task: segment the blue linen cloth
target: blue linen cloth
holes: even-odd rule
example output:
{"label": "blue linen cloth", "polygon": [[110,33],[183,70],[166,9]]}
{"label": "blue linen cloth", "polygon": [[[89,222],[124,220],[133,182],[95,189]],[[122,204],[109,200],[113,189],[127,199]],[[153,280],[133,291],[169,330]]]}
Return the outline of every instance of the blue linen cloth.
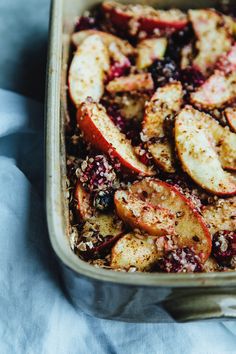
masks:
{"label": "blue linen cloth", "polygon": [[164,354],[168,353],[179,354],[217,354],[236,353],[236,322],[218,323],[209,322],[180,324],[135,324],[109,321],[93,318],[75,310],[63,292],[63,288],[54,256],[49,244],[45,221],[43,202],[43,108],[40,104],[16,94],[0,90],[0,270],[0,354],[7,354],[92,354],[104,354],[126,353],[133,354],[156,353]]}

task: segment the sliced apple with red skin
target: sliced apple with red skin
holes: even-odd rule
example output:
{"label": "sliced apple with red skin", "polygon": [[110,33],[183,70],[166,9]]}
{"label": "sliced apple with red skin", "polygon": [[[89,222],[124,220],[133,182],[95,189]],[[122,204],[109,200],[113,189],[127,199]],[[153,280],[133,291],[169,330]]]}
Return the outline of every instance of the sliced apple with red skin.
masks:
{"label": "sliced apple with red skin", "polygon": [[213,75],[212,75],[194,92],[190,96],[192,104],[202,109],[211,110],[217,108],[223,108],[232,102],[236,99],[236,71],[228,76],[222,71],[216,70]]}
{"label": "sliced apple with red skin", "polygon": [[143,69],[149,66],[157,59],[163,59],[166,50],[167,44],[167,38],[162,37],[164,38],[155,38],[145,39],[139,42],[137,46],[137,57],[136,64],[138,69]]}
{"label": "sliced apple with red skin", "polygon": [[125,92],[140,91],[147,91],[152,90],[154,89],[154,85],[151,74],[149,73],[143,73],[139,74],[132,74],[128,76],[124,76],[113,79],[115,80],[110,81],[106,87],[106,90],[111,93]]}
{"label": "sliced apple with red skin", "polygon": [[183,92],[181,83],[176,82],[174,83],[170,83],[162,87],[157,89],[151,100],[146,107],[143,123],[143,133],[146,140],[156,139],[157,141],[148,143],[148,149],[157,165],[166,172],[172,173],[175,171],[173,157],[173,150],[165,134],[164,125],[165,120],[167,117],[174,116],[181,108],[182,103],[183,99]]}
{"label": "sliced apple with red skin", "polygon": [[202,210],[202,215],[209,228],[212,235],[216,233],[223,230],[230,231],[236,231],[236,197],[231,198],[223,199],[219,199],[212,205],[204,206]]}
{"label": "sliced apple with red skin", "polygon": [[149,236],[145,236],[141,237],[132,232],[121,237],[112,248],[111,259],[111,263],[110,265],[112,269],[124,269],[128,270],[132,267],[135,267],[137,271],[149,271],[163,255],[157,248],[155,242],[155,238]]}
{"label": "sliced apple with red skin", "polygon": [[83,220],[87,220],[92,217],[94,213],[92,208],[91,205],[90,198],[90,194],[83,188],[81,183],[78,181],[75,188],[74,194],[75,204],[76,202],[75,207],[78,218]]}
{"label": "sliced apple with red skin", "polygon": [[133,194],[137,198],[139,198],[145,202],[160,208],[168,209],[174,217],[174,236],[178,247],[188,247],[194,250],[194,251],[200,258],[204,262],[208,258],[211,251],[211,237],[208,229],[205,224],[203,219],[190,199],[189,199],[174,186],[154,178],[144,178],[142,181],[133,183],[130,187],[128,191]]}
{"label": "sliced apple with red skin", "polygon": [[106,32],[95,30],[89,29],[91,30],[85,30],[73,33],[71,39],[72,37],[72,43],[77,47],[88,37],[92,35],[97,35],[101,38],[108,49],[113,46],[114,46],[114,43],[120,51],[120,52],[126,56],[134,55],[136,52],[135,48],[127,41],[120,38],[112,34]]}
{"label": "sliced apple with red skin", "polygon": [[227,170],[236,171],[236,135],[229,130],[228,127],[224,127],[219,124],[219,122],[214,119],[209,115],[194,109],[193,108],[192,112],[194,116],[195,124],[197,124],[198,129],[203,129],[209,140],[217,153],[222,167]]}
{"label": "sliced apple with red skin", "polygon": [[84,135],[85,140],[90,143],[94,147],[103,152],[109,154],[115,158],[117,158],[123,168],[131,173],[135,173],[143,175],[154,175],[153,171],[138,160],[135,154],[132,146],[129,140],[127,140],[124,134],[120,132],[120,131],[110,119],[102,105],[87,101],[80,106],[77,113],[77,123]]}
{"label": "sliced apple with red skin", "polygon": [[177,153],[184,171],[199,185],[204,189],[211,193],[221,196],[228,196],[236,194],[236,180],[232,175],[223,170],[218,156],[214,146],[214,141],[211,141],[205,128],[202,129],[199,123],[198,116],[199,118],[199,112],[190,106],[186,106],[177,116],[175,122],[175,141]]}
{"label": "sliced apple with red skin", "polygon": [[92,35],[96,35],[100,37],[107,49],[110,57],[113,63],[114,63],[111,67],[108,74],[108,79],[111,75],[114,70],[114,64],[116,67],[115,69],[117,73],[117,66],[119,67],[119,71],[126,70],[131,66],[130,59],[129,61],[128,56],[136,54],[136,50],[131,45],[128,41],[123,40],[118,37],[108,33],[96,30],[83,30],[85,31],[80,31],[72,34],[72,40],[73,44],[77,47],[87,38]]}
{"label": "sliced apple with red skin", "polygon": [[70,96],[74,104],[78,106],[90,96],[94,101],[99,101],[103,94],[104,90],[104,84],[105,74],[109,69],[109,55],[106,47],[100,37],[96,35],[92,35],[85,39],[79,47],[75,53],[70,66],[69,71],[68,83]]}
{"label": "sliced apple with red skin", "polygon": [[227,74],[231,73],[235,71],[236,71],[236,44],[234,44],[231,48],[228,53],[221,56],[216,64],[216,66],[215,68],[224,72]]}
{"label": "sliced apple with red skin", "polygon": [[146,201],[144,201],[138,197],[127,191],[119,190],[115,192],[114,200],[117,214],[123,221],[129,225],[134,229],[136,228],[142,230],[150,235],[159,236],[170,234],[174,234],[174,216],[168,209],[162,208],[158,206],[154,206]]}
{"label": "sliced apple with red skin", "polygon": [[224,114],[226,118],[228,124],[231,129],[235,134],[236,132],[236,107],[230,107],[225,109]]}
{"label": "sliced apple with red skin", "polygon": [[196,44],[196,48],[198,52],[197,56],[193,60],[193,65],[200,71],[204,74],[207,74],[212,68],[222,54],[230,50],[232,43],[232,37],[229,28],[227,24],[224,20],[223,15],[219,13],[212,9],[201,9],[197,10],[189,10],[188,14],[197,38]]}
{"label": "sliced apple with red skin", "polygon": [[152,33],[156,29],[174,29],[176,30],[184,28],[188,24],[187,16],[181,11],[177,9],[172,9],[167,11],[163,10],[156,10],[151,7],[137,4],[133,5],[126,5],[118,3],[114,1],[105,1],[102,5],[102,9],[106,17],[110,22],[112,26],[119,30],[126,30],[131,35],[136,35],[140,31],[144,31],[148,33]]}
{"label": "sliced apple with red skin", "polygon": [[83,252],[83,255],[88,255],[98,252],[105,251],[118,239],[124,234],[124,227],[123,223],[111,214],[97,214],[87,220],[83,226],[80,233],[80,242],[78,246],[78,249]]}

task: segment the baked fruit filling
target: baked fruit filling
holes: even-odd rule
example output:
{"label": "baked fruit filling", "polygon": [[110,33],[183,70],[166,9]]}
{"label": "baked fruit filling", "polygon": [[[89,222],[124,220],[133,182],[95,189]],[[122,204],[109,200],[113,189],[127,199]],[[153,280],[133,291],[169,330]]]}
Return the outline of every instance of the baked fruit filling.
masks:
{"label": "baked fruit filling", "polygon": [[105,1],[94,10],[77,19],[74,32],[71,37],[71,57],[68,69],[68,106],[66,124],[67,176],[70,217],[70,244],[75,253],[83,260],[95,266],[123,272],[200,272],[231,271],[236,269],[236,20],[233,13],[224,8],[218,9],[191,9],[187,11],[176,9],[163,10],[141,5],[126,5],[111,1]]}

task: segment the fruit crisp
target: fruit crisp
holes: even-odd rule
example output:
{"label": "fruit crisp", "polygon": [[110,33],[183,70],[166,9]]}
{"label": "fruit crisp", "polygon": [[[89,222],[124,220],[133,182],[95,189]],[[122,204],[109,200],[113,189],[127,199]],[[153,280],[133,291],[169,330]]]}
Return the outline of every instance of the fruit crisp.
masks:
{"label": "fruit crisp", "polygon": [[71,57],[68,73],[68,114],[70,118],[66,127],[67,168],[71,230],[71,247],[80,258],[95,266],[125,272],[198,272],[231,271],[236,269],[236,65],[236,20],[231,9],[191,9],[185,12],[178,9],[163,10],[141,5],[125,5],[106,0],[94,10],[77,19],[71,39]]}

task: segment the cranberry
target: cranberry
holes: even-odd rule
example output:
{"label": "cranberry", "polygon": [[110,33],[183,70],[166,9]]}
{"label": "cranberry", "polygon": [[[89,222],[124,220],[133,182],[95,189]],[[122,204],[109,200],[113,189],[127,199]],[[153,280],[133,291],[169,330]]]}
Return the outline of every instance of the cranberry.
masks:
{"label": "cranberry", "polygon": [[162,86],[170,82],[174,81],[179,80],[179,72],[178,68],[176,64],[173,60],[169,58],[166,58],[161,60],[161,59],[156,60],[149,68],[153,78],[155,86],[157,87]]}
{"label": "cranberry", "polygon": [[110,118],[113,122],[119,129],[120,131],[124,133],[126,130],[126,124],[125,120],[120,113],[119,110],[118,106],[114,105],[112,105],[107,107],[107,112]]}
{"label": "cranberry", "polygon": [[118,77],[126,75],[130,72],[129,71],[131,65],[129,60],[128,59],[122,63],[120,62],[115,62],[111,65],[110,70],[108,74],[107,80],[108,82]]}
{"label": "cranberry", "polygon": [[168,272],[168,273],[172,272],[176,273],[183,272],[201,272],[202,270],[202,266],[200,262],[199,258],[190,248],[186,247],[179,249],[170,252],[163,258],[158,262],[157,267],[158,270],[164,272]]}
{"label": "cranberry", "polygon": [[83,16],[79,17],[76,24],[75,25],[75,32],[76,32],[89,29],[95,29],[96,27],[96,19],[93,17],[86,16]]}
{"label": "cranberry", "polygon": [[202,73],[198,70],[192,67],[190,67],[180,71],[180,79],[184,87],[187,91],[192,91],[196,88],[200,86],[204,83],[205,79]]}
{"label": "cranberry", "polygon": [[116,175],[113,168],[110,164],[105,156],[101,155],[97,155],[93,157],[88,157],[81,163],[80,168],[77,169],[76,173],[80,181],[85,189],[90,192],[94,192],[108,189],[112,188],[116,180]]}
{"label": "cranberry", "polygon": [[221,231],[214,234],[212,242],[212,251],[213,255],[216,259],[219,265],[226,266],[232,266],[235,261],[236,255],[236,232],[225,231]]}

